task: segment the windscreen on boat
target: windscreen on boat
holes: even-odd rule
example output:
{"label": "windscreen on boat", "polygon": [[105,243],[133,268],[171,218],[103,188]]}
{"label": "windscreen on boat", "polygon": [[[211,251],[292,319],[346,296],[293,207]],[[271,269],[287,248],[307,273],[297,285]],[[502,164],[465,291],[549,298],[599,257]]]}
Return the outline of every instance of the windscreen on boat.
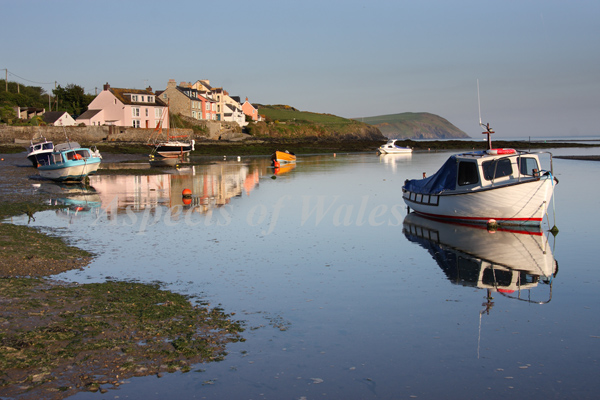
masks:
{"label": "windscreen on boat", "polygon": [[456,186],[457,172],[457,163],[456,156],[451,156],[437,172],[429,177],[422,179],[416,179],[407,181],[405,187],[408,191],[421,194],[438,194],[448,190],[454,190]]}

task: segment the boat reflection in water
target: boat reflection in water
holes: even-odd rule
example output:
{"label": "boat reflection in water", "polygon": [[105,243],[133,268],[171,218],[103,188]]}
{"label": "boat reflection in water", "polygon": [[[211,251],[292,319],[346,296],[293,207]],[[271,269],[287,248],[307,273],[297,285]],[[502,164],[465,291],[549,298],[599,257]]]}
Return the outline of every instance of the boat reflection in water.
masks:
{"label": "boat reflection in water", "polygon": [[170,167],[175,168],[180,168],[186,165],[186,164],[190,164],[189,157],[162,158],[157,158],[151,157],[149,161],[151,168],[166,168]]}
{"label": "boat reflection in water", "polygon": [[94,187],[81,183],[65,184],[57,182],[44,181],[39,184],[33,184],[36,191],[45,195],[49,195],[48,205],[62,207],[56,210],[57,215],[72,220],[82,214],[99,213],[101,205],[101,199]]}
{"label": "boat reflection in water", "polygon": [[396,172],[398,167],[403,164],[407,164],[411,161],[412,157],[412,153],[410,151],[409,153],[389,154],[384,153],[379,155],[380,163],[386,164],[386,166],[389,166],[393,172]]}
{"label": "boat reflection in water", "polygon": [[273,167],[274,176],[275,175],[280,175],[288,173],[297,167],[295,163],[289,163],[287,164],[283,164],[282,166],[278,167]]}
{"label": "boat reflection in water", "polygon": [[[475,287],[488,290],[488,312],[493,304],[489,302],[492,293],[496,292],[508,297],[534,303],[543,304],[550,301],[552,294],[552,280],[556,276],[558,267],[549,245],[547,236],[538,228],[528,230],[521,228],[489,231],[483,226],[460,224],[429,219],[410,212],[405,218],[403,231],[408,240],[418,244],[428,250],[451,282],[462,286]],[[532,300],[530,290],[537,287],[539,283],[549,284],[549,295],[542,300]]]}

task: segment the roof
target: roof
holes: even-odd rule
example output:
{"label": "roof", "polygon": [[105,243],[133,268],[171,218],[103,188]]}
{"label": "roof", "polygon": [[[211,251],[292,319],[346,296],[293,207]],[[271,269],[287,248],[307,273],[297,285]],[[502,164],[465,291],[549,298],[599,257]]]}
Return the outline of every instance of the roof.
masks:
{"label": "roof", "polygon": [[103,110],[88,110],[86,111],[80,115],[79,116],[77,119],[90,119],[94,117],[97,114]]}
{"label": "roof", "polygon": [[[190,99],[195,101],[199,100],[203,100],[211,102],[215,102],[215,100],[207,98],[207,97],[201,94],[202,93],[208,93],[205,91],[198,90],[196,89],[179,86],[175,88],[184,95]],[[187,93],[192,93],[192,95],[191,96]]]}
{"label": "roof", "polygon": [[[160,106],[163,105],[156,101],[157,97],[155,93],[146,89],[137,89],[115,88],[111,88],[107,89],[120,101],[124,104],[131,105],[156,105]],[[154,96],[156,102],[132,102],[129,96],[126,96],[126,94],[130,94],[147,95]]]}
{"label": "roof", "polygon": [[44,113],[42,118],[44,122],[49,123],[54,123],[66,113],[65,111],[49,111],[45,113]]}

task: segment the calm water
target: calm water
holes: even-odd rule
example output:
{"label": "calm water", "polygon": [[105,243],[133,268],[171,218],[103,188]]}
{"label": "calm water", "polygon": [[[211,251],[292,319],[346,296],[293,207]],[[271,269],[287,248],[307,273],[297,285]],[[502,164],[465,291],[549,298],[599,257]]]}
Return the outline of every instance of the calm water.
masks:
{"label": "calm water", "polygon": [[[58,229],[79,246],[100,254],[87,269],[57,275],[59,279],[84,283],[104,281],[108,278],[162,282],[167,289],[205,299],[246,322],[245,342],[230,345],[225,361],[197,366],[192,372],[129,379],[128,383],[106,393],[79,393],[74,399],[121,398],[294,399],[507,398],[595,398],[600,388],[600,274],[596,254],[600,199],[598,186],[585,180],[600,174],[600,163],[554,159],[554,170],[560,182],[554,195],[558,236],[543,234],[489,233],[484,230],[406,218],[400,187],[405,179],[434,173],[449,153],[417,153],[410,156],[377,156],[373,154],[301,157],[293,171],[279,170],[276,179],[265,158],[219,161],[207,166],[182,167],[166,175],[95,176],[91,183],[97,192],[83,195],[46,183],[34,183],[54,201],[71,205],[69,211],[37,213],[34,225]],[[180,194],[185,187],[194,191],[192,205],[185,205]],[[565,149],[554,154],[598,154],[597,150]],[[554,211],[549,207],[550,226],[554,224]]]}

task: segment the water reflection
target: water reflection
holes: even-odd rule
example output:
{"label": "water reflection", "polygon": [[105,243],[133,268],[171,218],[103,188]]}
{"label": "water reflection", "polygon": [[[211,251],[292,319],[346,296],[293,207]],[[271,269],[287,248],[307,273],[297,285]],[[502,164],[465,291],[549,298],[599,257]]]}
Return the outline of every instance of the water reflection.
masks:
{"label": "water reflection", "polygon": [[[192,206],[197,207],[196,211],[205,212],[229,203],[233,197],[238,197],[244,194],[248,195],[258,187],[260,177],[263,171],[255,165],[235,162],[215,162],[208,165],[181,165],[177,159],[156,160],[156,163],[167,163],[160,167],[175,167],[171,169],[165,169],[165,174],[140,175],[136,174],[110,175],[96,175],[90,177],[90,185],[94,187],[100,196],[102,207],[108,214],[125,212],[128,208],[133,211],[139,211],[160,206],[170,207],[183,206]],[[192,198],[185,198],[181,195],[184,189],[192,190]]]}
{"label": "water reflection", "polygon": [[388,165],[394,173],[396,172],[398,167],[403,164],[408,165],[412,158],[412,153],[408,153],[404,154],[379,154],[380,163]]}
{"label": "water reflection", "polygon": [[65,184],[56,182],[44,181],[41,183],[33,185],[37,192],[44,195],[49,195],[48,204],[56,206],[62,206],[62,208],[57,210],[57,214],[64,216],[75,216],[86,213],[97,212],[101,206],[101,199],[94,187],[80,183],[74,183]]}
{"label": "water reflection", "polygon": [[288,173],[297,167],[295,163],[292,164],[286,164],[282,166],[273,168],[273,171],[275,175],[280,175]]}
{"label": "water reflection", "polygon": [[[485,227],[451,223],[428,219],[409,212],[404,221],[404,233],[408,240],[418,244],[429,252],[452,283],[459,285],[484,289],[517,299],[542,304],[550,301],[552,279],[557,275],[558,265],[554,258],[546,235],[539,230],[508,229],[490,232]],[[549,294],[545,298],[533,300],[529,291],[541,283],[549,285]]]}

